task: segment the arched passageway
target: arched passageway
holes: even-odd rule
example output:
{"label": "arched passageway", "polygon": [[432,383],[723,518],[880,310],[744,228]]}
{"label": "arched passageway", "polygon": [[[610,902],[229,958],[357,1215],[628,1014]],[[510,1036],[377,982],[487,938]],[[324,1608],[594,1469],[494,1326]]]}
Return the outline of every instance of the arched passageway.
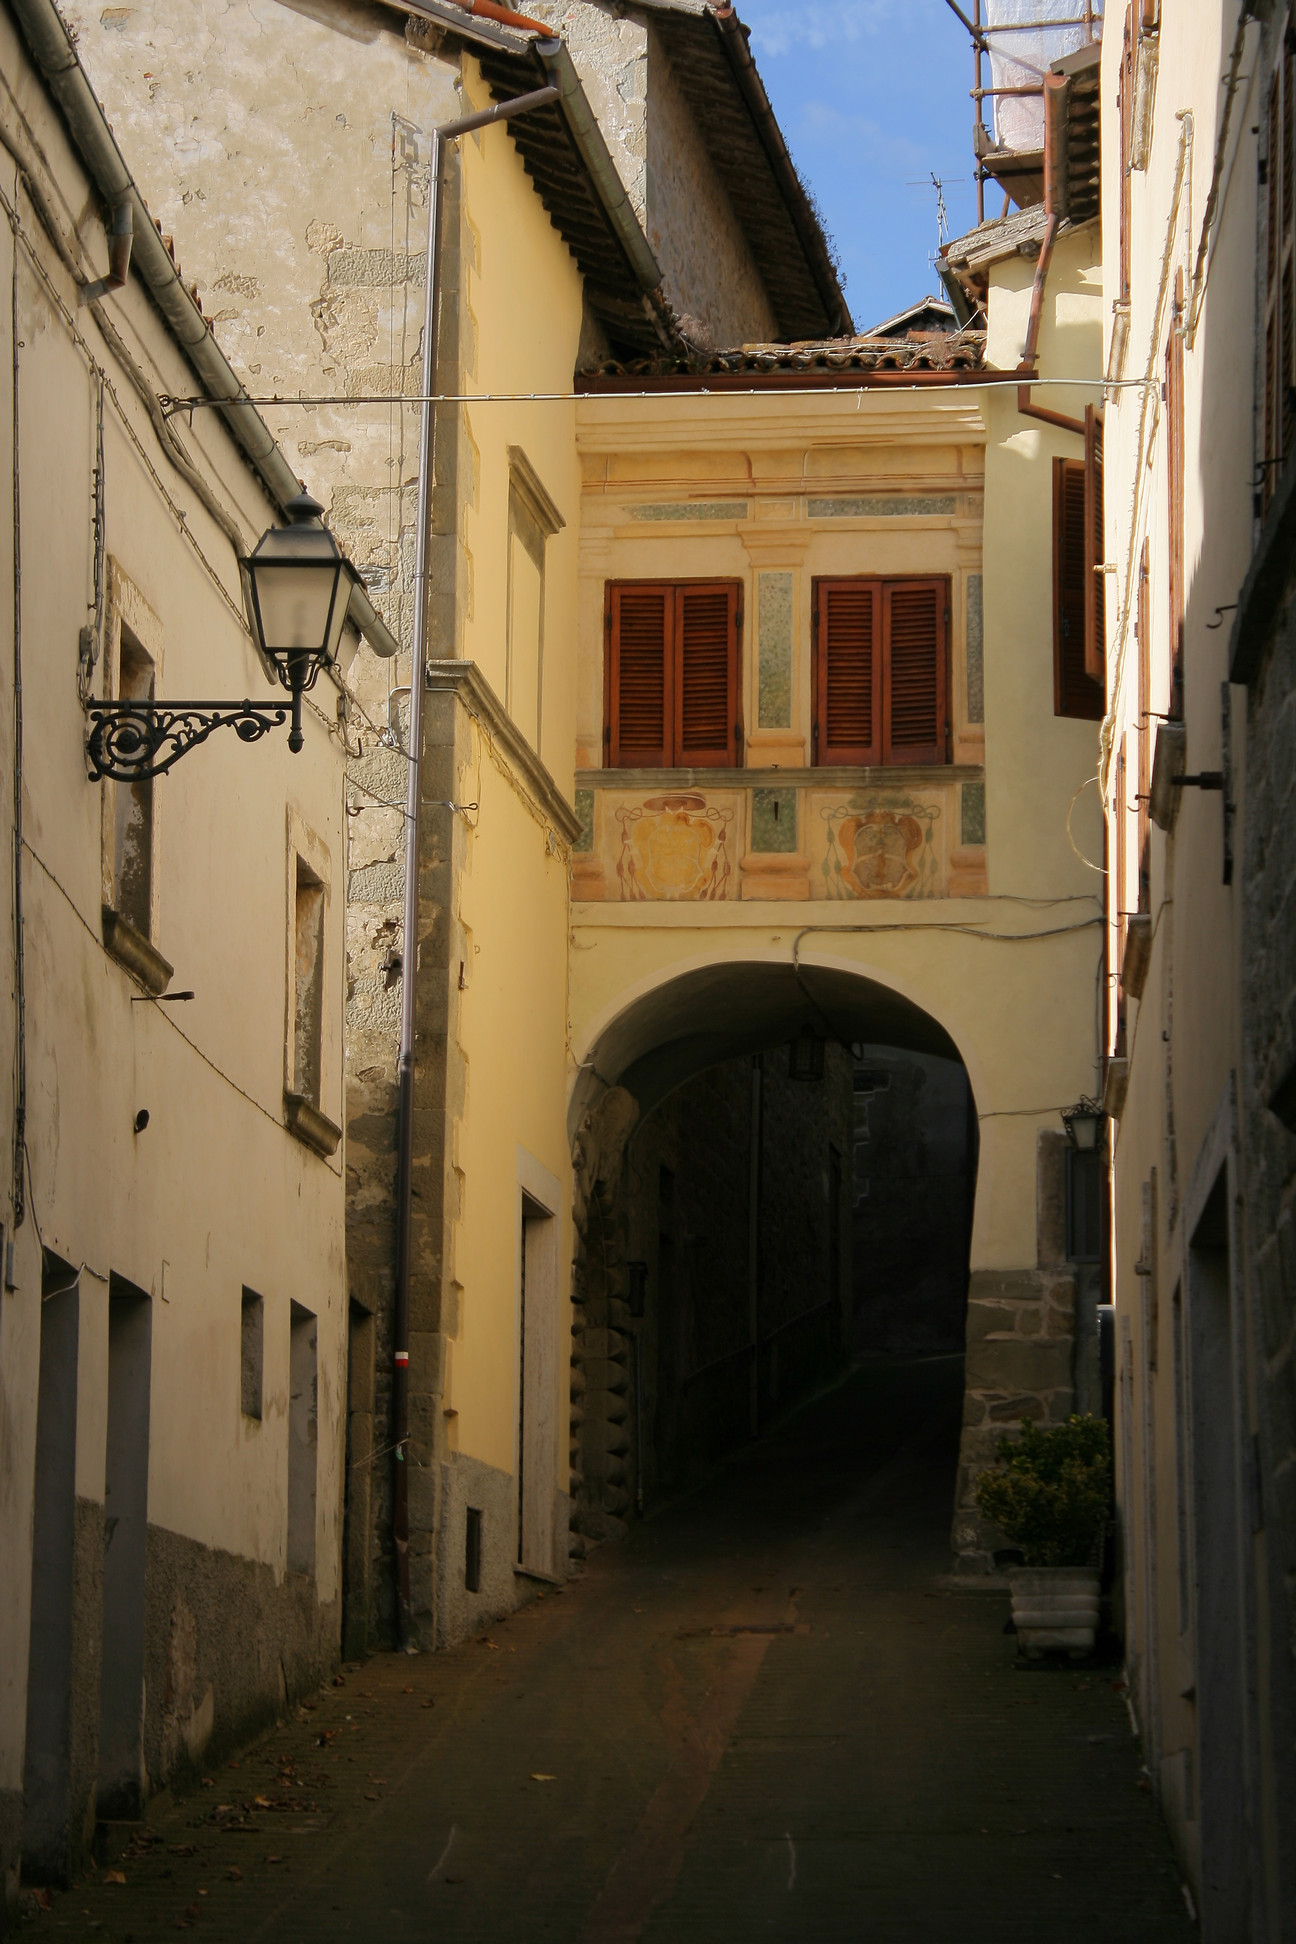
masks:
{"label": "arched passageway", "polygon": [[735,962],[692,969],[637,999],[607,1025],[583,1070],[572,1108],[577,1187],[576,1322],[573,1365],[574,1547],[620,1533],[628,1519],[690,1482],[702,1466],[756,1433],[854,1356],[962,1352],[977,1149],[976,1116],[966,1072],[954,1041],[936,1019],[892,989],[861,975],[820,966]]}

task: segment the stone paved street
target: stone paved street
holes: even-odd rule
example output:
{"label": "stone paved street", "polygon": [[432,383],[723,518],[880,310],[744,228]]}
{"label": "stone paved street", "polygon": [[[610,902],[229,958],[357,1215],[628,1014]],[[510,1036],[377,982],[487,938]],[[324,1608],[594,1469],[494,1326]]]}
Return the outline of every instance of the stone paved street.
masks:
{"label": "stone paved street", "polygon": [[36,1916],[25,1934],[147,1941],[190,1928],[214,1941],[536,1944],[740,1944],[757,1937],[800,1943],[943,1944],[1189,1939],[1195,1935],[1167,1839],[1141,1777],[1117,1666],[1018,1670],[1003,1597],[952,1592],[943,1580],[961,1371],[955,1359],[863,1370],[620,1544],[598,1552],[580,1580],[445,1656],[373,1659],[185,1801],[155,1807],[147,1855],[133,1855]]}

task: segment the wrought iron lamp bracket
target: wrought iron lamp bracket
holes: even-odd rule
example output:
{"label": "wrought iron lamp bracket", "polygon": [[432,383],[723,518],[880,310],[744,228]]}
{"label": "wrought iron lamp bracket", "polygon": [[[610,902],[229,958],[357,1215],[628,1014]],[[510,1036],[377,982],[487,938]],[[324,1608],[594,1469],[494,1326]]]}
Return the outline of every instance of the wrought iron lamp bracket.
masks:
{"label": "wrought iron lamp bracket", "polygon": [[91,703],[86,710],[89,722],[87,752],[92,780],[108,779],[130,784],[165,774],[179,759],[221,727],[232,727],[241,741],[252,744],[289,719],[293,702],[253,702],[247,699],[237,702],[213,701]]}

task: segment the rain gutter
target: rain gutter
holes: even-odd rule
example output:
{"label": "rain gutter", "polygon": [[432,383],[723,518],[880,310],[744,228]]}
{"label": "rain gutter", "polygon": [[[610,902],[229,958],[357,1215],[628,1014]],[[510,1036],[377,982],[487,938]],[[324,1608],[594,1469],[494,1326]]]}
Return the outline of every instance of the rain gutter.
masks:
{"label": "rain gutter", "polygon": [[799,239],[828,318],[829,334],[848,335],[855,329],[819,223],[793,162],[748,44],[746,33],[732,4],[709,9],[721,36],[722,45],[786,203],[796,223]]}
{"label": "rain gutter", "polygon": [[675,335],[664,327],[665,302],[662,292],[662,272],[640,224],[587,99],[567,46],[558,38],[542,38],[535,43],[535,50],[544,66],[549,82],[557,88],[560,108],[574,144],[640,288],[664,328],[665,342],[672,343]]}
{"label": "rain gutter", "polygon": [[[149,290],[170,331],[208,393],[218,404],[225,423],[280,511],[302,486],[256,408],[246,401],[243,386],[218,344],[198,305],[185,286],[116,143],[52,0],[9,0],[34,61],[61,110],[80,155],[113,216],[110,237],[110,276],[84,287],[86,300],[94,301],[123,286],[132,266]],[[353,588],[348,611],[350,621],[380,656],[392,657],[399,645],[378,615],[362,586]]]}

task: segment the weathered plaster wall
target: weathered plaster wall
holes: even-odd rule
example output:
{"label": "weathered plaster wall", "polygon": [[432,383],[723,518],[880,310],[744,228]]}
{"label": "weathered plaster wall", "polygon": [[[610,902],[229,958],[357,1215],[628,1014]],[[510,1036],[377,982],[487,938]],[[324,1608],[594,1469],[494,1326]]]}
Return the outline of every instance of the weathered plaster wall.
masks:
{"label": "weathered plaster wall", "polygon": [[717,179],[706,145],[658,39],[650,31],[648,49],[646,211],[645,228],[662,270],[665,295],[680,314],[685,332],[696,341],[717,347],[777,338],[777,321],[758,268],[723,185]]}
{"label": "weathered plaster wall", "polygon": [[[43,1859],[52,1875],[76,1867],[94,1810],[100,1694],[101,1597],[113,1428],[110,1278],[126,1282],[151,1312],[149,1409],[128,1422],[147,1476],[147,1519],[199,1554],[225,1553],[275,1589],[285,1583],[289,1311],[294,1300],[316,1316],[314,1573],[300,1595],[312,1614],[303,1678],[318,1679],[335,1653],[345,1304],[342,1161],[304,1147],[284,1126],[291,1014],[293,852],[305,855],[325,886],[320,1110],[342,1118],[342,765],[331,686],[322,681],[304,712],[304,750],[292,756],[282,728],[254,748],[221,731],[156,787],[149,931],[188,1004],[154,1005],[103,944],[104,834],[119,785],[88,780],[84,702],[113,697],[120,630],[128,624],[153,659],[160,694],[271,697],[245,628],[234,546],[163,449],[103,324],[111,324],[155,393],[185,394],[191,374],[139,282],[129,283],[101,312],[79,303],[75,279],[34,224],[18,272],[17,402],[5,397],[4,424],[18,427],[23,559],[60,565],[23,581],[26,1215],[15,1235],[14,1282],[0,1293],[0,1756],[0,1787],[22,1787],[32,1615],[53,1600],[77,1643],[66,1686],[74,1725],[60,1854]],[[76,1284],[75,1392],[56,1425],[75,1500],[74,1570],[56,1581],[33,1546],[44,1280],[56,1257]],[[69,226],[65,244],[88,276],[103,272],[102,213],[8,22],[0,24],[0,62],[23,106],[24,123],[0,109],[4,138]],[[271,506],[216,418],[175,432],[231,521],[251,540],[271,521]],[[245,1285],[265,1298],[265,1367],[260,1420],[241,1411],[240,1302]],[[270,1616],[215,1597],[205,1623],[210,1635],[259,1650]],[[93,467],[97,401],[102,397],[105,613],[94,613]],[[15,645],[10,627],[0,639],[0,693],[12,698]],[[148,1640],[167,1630],[145,1579],[142,1628]],[[235,1684],[219,1700],[234,1733],[247,1691]],[[89,623],[94,666],[78,668],[78,646]],[[25,205],[7,161],[4,189],[15,209]],[[5,983],[13,990],[12,933],[7,933]]]}

